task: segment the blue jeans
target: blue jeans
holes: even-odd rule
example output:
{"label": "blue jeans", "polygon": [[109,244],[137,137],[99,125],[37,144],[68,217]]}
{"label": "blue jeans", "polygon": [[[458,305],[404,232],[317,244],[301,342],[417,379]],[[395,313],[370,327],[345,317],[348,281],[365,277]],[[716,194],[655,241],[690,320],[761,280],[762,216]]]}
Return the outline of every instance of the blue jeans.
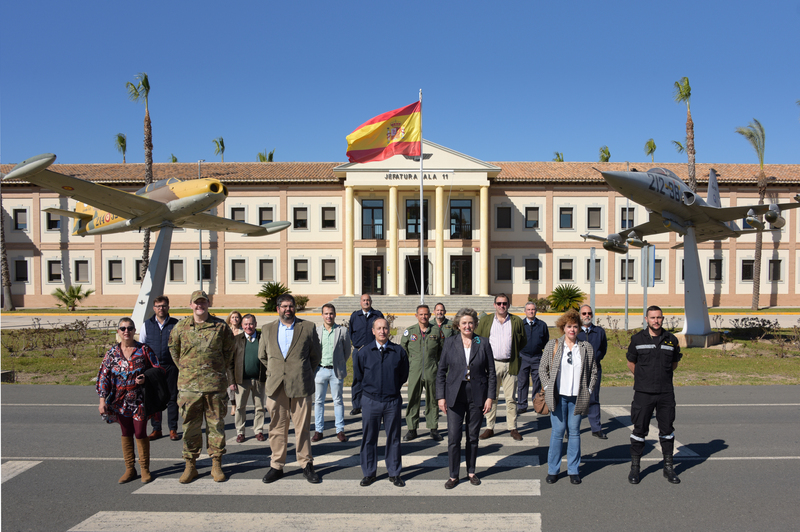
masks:
{"label": "blue jeans", "polygon": [[334,370],[318,367],[315,377],[315,431],[322,433],[324,428],[324,403],[328,384],[330,384],[332,398],[334,404],[335,426],[337,434],[344,431],[344,409],[342,393],[343,391],[343,381],[336,377]]}
{"label": "blue jeans", "polygon": [[561,460],[563,455],[562,448],[562,442],[566,430],[568,434],[567,457],[567,471],[569,475],[577,475],[581,456],[580,441],[580,430],[581,416],[574,414],[577,396],[568,396],[558,395],[557,403],[550,415],[551,425],[552,427],[550,445],[548,453],[548,474],[555,475],[559,473]]}

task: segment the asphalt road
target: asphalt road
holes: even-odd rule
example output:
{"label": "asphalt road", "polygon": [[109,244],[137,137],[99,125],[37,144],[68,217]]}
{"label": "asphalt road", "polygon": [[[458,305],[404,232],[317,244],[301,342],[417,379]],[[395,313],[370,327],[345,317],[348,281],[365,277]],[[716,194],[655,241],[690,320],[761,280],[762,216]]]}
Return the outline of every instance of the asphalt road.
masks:
{"label": "asphalt road", "polygon": [[357,463],[361,430],[360,418],[346,416],[346,432],[352,441],[341,444],[333,438],[331,402],[326,405],[327,437],[312,447],[322,482],[318,485],[307,484],[293,460],[292,447],[284,479],[267,486],[260,481],[268,466],[268,446],[256,441],[248,424],[246,443],[235,444],[232,415],[227,418],[228,453],[222,462],[229,479],[225,484],[211,481],[209,459],[199,460],[200,478],[186,487],[176,482],[182,471],[181,443],[163,439],[152,443],[154,482],[145,486],[138,480],[122,485],[116,483],[124,468],[121,457],[119,428],[101,421],[92,387],[3,385],[0,391],[2,530],[341,530],[381,530],[459,528],[514,530],[796,530],[800,520],[796,484],[800,471],[800,389],[796,386],[735,387],[689,387],[677,389],[676,469],[683,483],[671,486],[663,477],[652,431],[647,446],[640,486],[627,484],[629,433],[627,417],[632,390],[613,387],[602,391],[603,420],[609,439],[604,441],[591,437],[586,419],[582,422],[582,485],[572,486],[565,477],[552,486],[544,483],[550,432],[550,419],[526,412],[519,420],[524,442],[513,442],[505,430],[503,404],[498,411],[498,436],[480,443],[478,473],[484,482],[477,488],[463,482],[453,491],[444,490],[446,442],[434,443],[421,422],[420,439],[403,446],[405,488],[395,488],[386,481],[386,471],[379,462],[379,481],[368,489],[358,486],[362,475]]}

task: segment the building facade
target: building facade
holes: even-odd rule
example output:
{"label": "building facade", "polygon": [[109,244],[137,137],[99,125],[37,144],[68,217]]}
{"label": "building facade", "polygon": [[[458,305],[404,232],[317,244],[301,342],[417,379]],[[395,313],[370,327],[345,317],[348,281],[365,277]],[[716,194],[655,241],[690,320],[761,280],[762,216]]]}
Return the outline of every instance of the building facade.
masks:
{"label": "building facade", "polygon": [[[218,307],[257,307],[262,300],[254,296],[266,282],[282,282],[295,294],[308,295],[314,308],[339,296],[367,292],[392,296],[418,294],[423,288],[420,277],[420,231],[424,239],[425,259],[424,290],[433,295],[513,293],[513,304],[522,305],[530,296],[545,297],[559,284],[575,284],[588,294],[590,250],[595,247],[595,290],[599,307],[623,307],[627,277],[631,306],[642,303],[641,252],[633,247],[628,256],[607,252],[595,241],[584,242],[581,233],[604,235],[647,221],[647,211],[608,188],[596,168],[612,171],[647,170],[652,163],[485,162],[426,141],[422,208],[420,216],[419,163],[397,155],[385,161],[362,164],[318,163],[203,163],[200,176],[219,178],[231,192],[214,214],[255,224],[287,219],[293,226],[277,234],[255,238],[235,234],[176,229],[173,237],[164,292],[178,304],[202,283]],[[69,283],[95,290],[84,306],[132,308],[140,285],[141,236],[135,232],[85,237],[71,237],[72,221],[43,212],[47,208],[75,209],[75,201],[24,182],[4,182],[2,186],[7,251],[15,304],[20,307],[53,307],[52,291]],[[755,235],[699,245],[708,306],[749,306],[752,296]],[[761,275],[761,306],[794,306],[800,286],[797,209],[785,212],[786,224],[780,231],[764,233]],[[655,286],[648,289],[648,302],[668,306],[683,306],[682,249],[674,247],[683,240],[672,232],[647,238],[656,247]],[[709,168],[717,170],[723,206],[758,203],[757,165],[697,164],[698,192],[704,197]],[[50,170],[133,192],[143,185],[143,164],[55,165]],[[767,202],[792,201],[800,186],[800,165],[765,165],[770,181]],[[183,163],[154,164],[154,179],[198,177],[198,165]],[[660,165],[685,176],[686,164]],[[2,165],[0,171],[9,173],[11,165]]]}

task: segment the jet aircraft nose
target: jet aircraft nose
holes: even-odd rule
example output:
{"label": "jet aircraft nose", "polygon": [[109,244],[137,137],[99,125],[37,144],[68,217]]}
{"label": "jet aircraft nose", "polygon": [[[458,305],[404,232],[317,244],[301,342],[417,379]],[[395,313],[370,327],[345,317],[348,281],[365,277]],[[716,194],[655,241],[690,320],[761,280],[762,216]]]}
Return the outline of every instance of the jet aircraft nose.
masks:
{"label": "jet aircraft nose", "polygon": [[639,181],[637,174],[629,172],[601,172],[601,174],[605,180],[610,186],[624,195],[627,195],[626,192],[632,192],[635,188]]}

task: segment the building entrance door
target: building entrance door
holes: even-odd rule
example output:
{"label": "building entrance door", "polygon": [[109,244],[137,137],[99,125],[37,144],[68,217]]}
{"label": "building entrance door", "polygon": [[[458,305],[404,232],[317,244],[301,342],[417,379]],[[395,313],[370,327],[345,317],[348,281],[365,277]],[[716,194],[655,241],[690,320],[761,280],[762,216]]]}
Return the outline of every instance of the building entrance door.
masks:
{"label": "building entrance door", "polygon": [[[406,256],[406,282],[405,295],[420,295],[420,256]],[[430,288],[432,284],[431,279],[431,264],[429,260],[426,260],[425,271],[425,295],[431,294]]]}
{"label": "building entrance door", "polygon": [[450,263],[450,295],[472,295],[472,256],[451,256]]}
{"label": "building entrance door", "polygon": [[362,256],[362,293],[367,293],[377,295],[384,295],[384,256]]}

